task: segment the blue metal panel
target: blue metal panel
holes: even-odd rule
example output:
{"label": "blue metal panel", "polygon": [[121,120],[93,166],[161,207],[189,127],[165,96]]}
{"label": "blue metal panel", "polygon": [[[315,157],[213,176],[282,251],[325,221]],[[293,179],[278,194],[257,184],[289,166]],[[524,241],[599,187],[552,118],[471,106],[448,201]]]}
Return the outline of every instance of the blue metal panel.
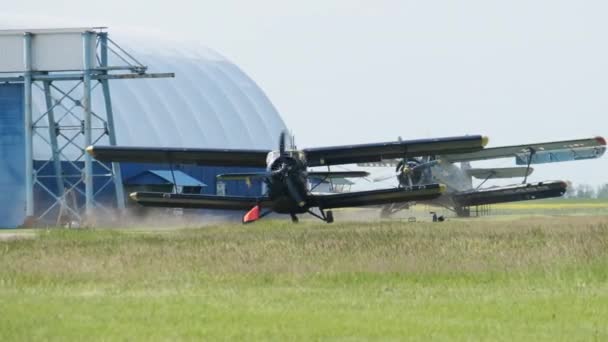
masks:
{"label": "blue metal panel", "polygon": [[0,228],[14,228],[22,224],[25,218],[25,145],[23,103],[23,85],[15,84],[1,84],[0,89],[0,204]]}
{"label": "blue metal panel", "polygon": [[[204,167],[193,165],[175,165],[173,170],[179,170],[199,181],[207,185],[202,191],[203,194],[216,194],[216,187],[217,183],[216,176],[223,173],[242,172],[257,172],[264,171],[264,169],[256,168],[230,167]],[[226,195],[261,196],[262,182],[259,180],[253,180],[251,186],[247,185],[245,181],[230,181],[226,182]],[[170,170],[169,166],[165,164],[126,163],[121,163],[121,167],[123,180],[126,180],[148,170]]]}

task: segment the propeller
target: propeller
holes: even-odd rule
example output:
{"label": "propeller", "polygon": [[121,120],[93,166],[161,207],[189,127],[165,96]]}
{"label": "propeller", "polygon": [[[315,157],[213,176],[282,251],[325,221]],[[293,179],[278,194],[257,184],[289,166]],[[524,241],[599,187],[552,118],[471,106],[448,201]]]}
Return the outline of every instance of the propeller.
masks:
{"label": "propeller", "polygon": [[287,191],[291,198],[296,202],[298,206],[303,207],[306,205],[305,197],[294,181],[293,177],[290,173],[297,162],[294,158],[289,155],[286,150],[286,131],[281,131],[279,138],[279,157],[276,163],[280,163],[280,166],[271,172],[271,176],[280,176],[285,182]]}
{"label": "propeller", "polygon": [[286,135],[285,131],[283,131],[280,133],[279,142],[279,151],[281,156],[284,156],[285,154],[286,147],[285,142],[285,135]]}

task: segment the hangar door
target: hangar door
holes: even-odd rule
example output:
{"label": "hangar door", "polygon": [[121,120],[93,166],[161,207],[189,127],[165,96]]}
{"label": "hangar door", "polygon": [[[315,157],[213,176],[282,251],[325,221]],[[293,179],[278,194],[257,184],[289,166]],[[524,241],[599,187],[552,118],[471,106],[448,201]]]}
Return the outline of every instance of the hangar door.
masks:
{"label": "hangar door", "polygon": [[24,223],[25,213],[25,141],[23,107],[23,84],[0,84],[0,228],[14,228]]}

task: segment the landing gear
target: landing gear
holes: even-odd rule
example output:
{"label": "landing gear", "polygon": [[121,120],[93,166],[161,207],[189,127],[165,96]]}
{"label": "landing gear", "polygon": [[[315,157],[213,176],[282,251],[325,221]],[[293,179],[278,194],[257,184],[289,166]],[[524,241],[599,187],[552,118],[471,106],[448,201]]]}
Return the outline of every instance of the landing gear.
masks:
{"label": "landing gear", "polygon": [[330,210],[326,212],[325,217],[326,215],[325,221],[328,223],[333,223],[334,221],[333,212]]}
{"label": "landing gear", "polygon": [[290,214],[292,223],[298,223],[299,221],[298,217],[294,214]]}
{"label": "landing gear", "polygon": [[390,217],[393,213],[392,208],[392,204],[390,204],[382,207],[380,214],[380,218],[385,219],[390,218]]}
{"label": "landing gear", "polygon": [[329,209],[326,213],[323,209],[319,208],[320,214],[318,214],[310,210],[308,212],[309,214],[326,222],[327,223],[333,223],[334,221],[333,212],[330,210]]}

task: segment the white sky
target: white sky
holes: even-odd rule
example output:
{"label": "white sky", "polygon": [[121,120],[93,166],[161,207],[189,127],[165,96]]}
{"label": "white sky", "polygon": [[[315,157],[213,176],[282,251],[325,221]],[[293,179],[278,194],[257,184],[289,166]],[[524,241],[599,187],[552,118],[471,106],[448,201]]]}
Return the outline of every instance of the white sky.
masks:
{"label": "white sky", "polygon": [[[296,136],[299,147],[384,141],[398,137],[411,138],[468,134],[490,135],[490,146],[608,135],[608,48],[606,41],[608,30],[608,1],[510,0],[347,1],[308,0],[304,1],[125,1],[27,0],[3,5],[0,26],[109,26],[115,29],[151,32],[170,39],[197,42],[212,48],[236,63],[262,87]],[[594,184],[608,182],[608,156],[599,160],[536,166],[531,180],[561,179]],[[497,162],[497,166],[513,166],[511,160]]]}

